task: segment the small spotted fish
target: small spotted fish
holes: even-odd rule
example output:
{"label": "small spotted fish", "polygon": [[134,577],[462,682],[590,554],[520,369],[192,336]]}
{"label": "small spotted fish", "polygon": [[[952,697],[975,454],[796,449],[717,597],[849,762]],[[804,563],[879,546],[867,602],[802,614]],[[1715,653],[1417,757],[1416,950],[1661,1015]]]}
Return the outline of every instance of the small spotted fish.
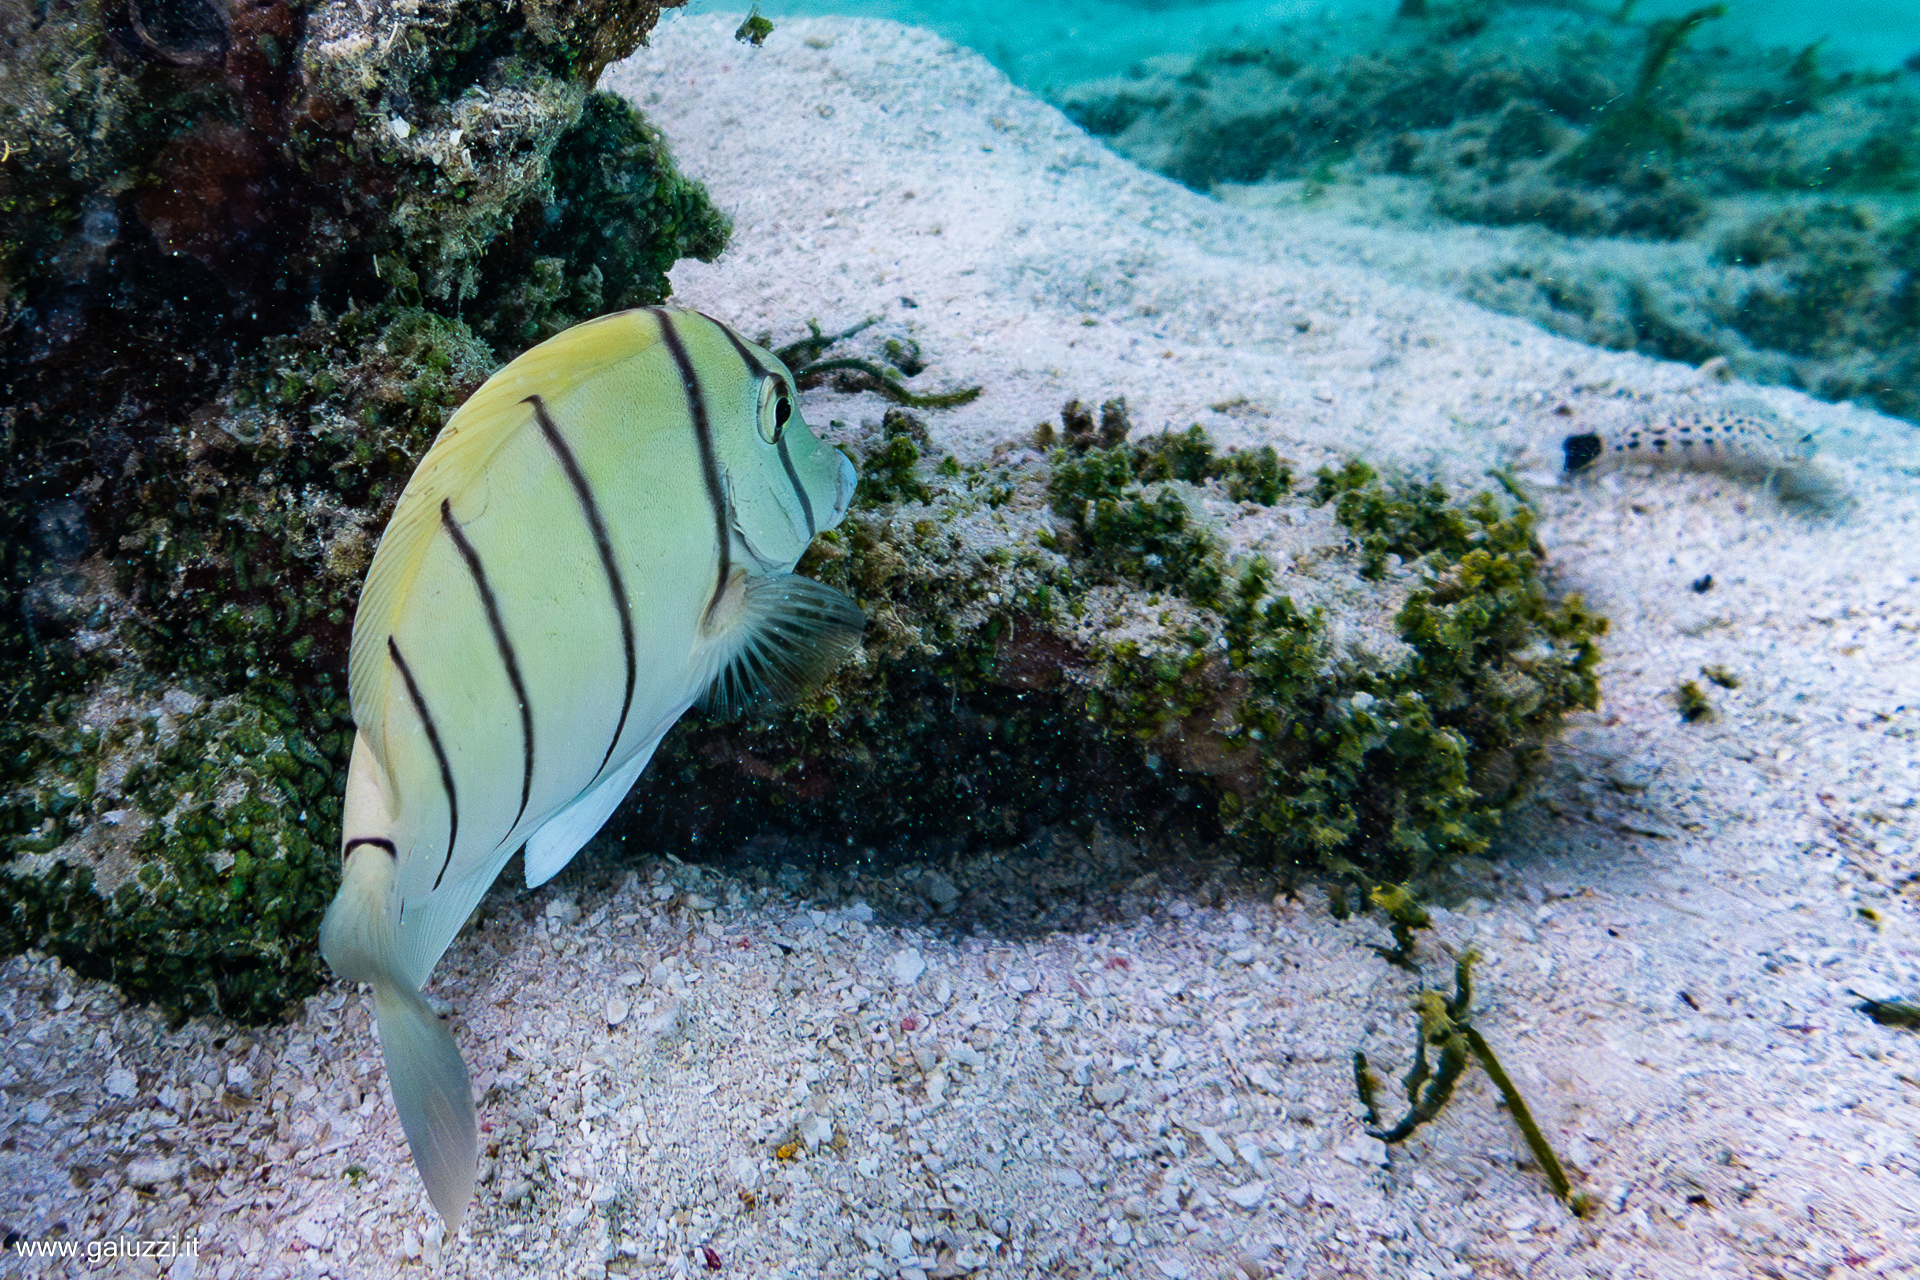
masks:
{"label": "small spotted fish", "polygon": [[794,380],[779,359],[709,317],[681,308],[653,307],[603,317],[568,330],[501,368],[450,420],[406,487],[370,568],[356,618],[350,657],[351,704],[357,727],[344,800],[342,885],[321,926],[321,952],[341,978],[370,983],[397,1113],[436,1210],[456,1225],[472,1197],[477,1147],[470,1081],[456,1042],[419,993],[429,973],[509,858],[523,847],[529,887],[553,877],[611,816],[672,724],[697,700],[723,713],[764,694],[789,694],[839,663],[859,639],[863,615],[845,595],[791,572],[815,534],[842,519],[857,481],[852,462],[817,439],[799,416]]}
{"label": "small spotted fish", "polygon": [[1726,400],[1712,403],[1654,407],[1639,401],[1607,405],[1599,423],[1563,438],[1562,447],[1567,474],[1597,474],[1624,465],[1638,464],[1685,469],[1712,470],[1734,475],[1770,479],[1803,468],[1813,456],[1811,435],[1794,436],[1776,413],[1756,400]]}

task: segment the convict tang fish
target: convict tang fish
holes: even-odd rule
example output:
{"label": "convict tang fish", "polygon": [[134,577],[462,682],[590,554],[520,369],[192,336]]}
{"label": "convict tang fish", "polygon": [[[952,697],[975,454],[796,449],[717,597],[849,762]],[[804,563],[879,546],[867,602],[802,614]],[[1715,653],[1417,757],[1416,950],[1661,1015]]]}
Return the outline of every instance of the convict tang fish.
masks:
{"label": "convict tang fish", "polygon": [[450,1034],[419,994],[426,977],[505,863],[523,846],[529,886],[554,876],[610,817],[671,725],[696,701],[726,712],[763,693],[788,694],[838,663],[858,640],[863,615],[843,594],[791,572],[813,536],[841,520],[857,480],[852,463],[813,435],[798,413],[794,380],[779,359],[709,317],[682,308],[652,307],[603,317],[568,330],[501,368],[451,419],[408,483],[369,570],[353,631],[349,689],[357,728],[345,794],[342,885],[322,924],[321,951],[337,975],[373,985],[378,1031],[397,1111],[434,1206],[456,1224],[471,1198],[476,1156],[474,1109],[465,1064]]}

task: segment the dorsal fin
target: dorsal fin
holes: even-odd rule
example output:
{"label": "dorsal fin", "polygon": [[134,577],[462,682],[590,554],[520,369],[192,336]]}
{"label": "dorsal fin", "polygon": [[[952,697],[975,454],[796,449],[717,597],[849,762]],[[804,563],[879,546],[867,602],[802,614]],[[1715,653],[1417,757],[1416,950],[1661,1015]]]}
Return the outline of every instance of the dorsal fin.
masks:
{"label": "dorsal fin", "polygon": [[796,575],[741,574],[734,580],[742,596],[736,603],[731,624],[719,640],[717,669],[698,704],[715,715],[730,716],[759,701],[791,697],[832,670],[854,649],[864,629],[864,616],[852,600],[834,588]]}
{"label": "dorsal fin", "polygon": [[574,327],[524,353],[499,371],[454,413],[405,488],[370,567],[357,609],[350,663],[350,693],[356,715],[373,716],[384,703],[393,671],[386,657],[386,640],[439,530],[441,500],[456,497],[481,474],[500,447],[533,421],[527,398],[536,394],[550,401],[563,401],[574,389],[608,367],[634,356],[659,342],[658,324],[641,310],[607,315]]}

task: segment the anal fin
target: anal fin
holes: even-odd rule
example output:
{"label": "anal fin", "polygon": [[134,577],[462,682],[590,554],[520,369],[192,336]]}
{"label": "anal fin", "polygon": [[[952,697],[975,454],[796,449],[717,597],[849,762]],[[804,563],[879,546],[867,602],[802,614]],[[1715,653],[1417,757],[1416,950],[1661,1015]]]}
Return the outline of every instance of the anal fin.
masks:
{"label": "anal fin", "polygon": [[551,817],[527,839],[524,856],[526,882],[529,889],[544,883],[558,873],[605,824],[636,781],[658,745],[658,737],[612,773],[607,775]]}

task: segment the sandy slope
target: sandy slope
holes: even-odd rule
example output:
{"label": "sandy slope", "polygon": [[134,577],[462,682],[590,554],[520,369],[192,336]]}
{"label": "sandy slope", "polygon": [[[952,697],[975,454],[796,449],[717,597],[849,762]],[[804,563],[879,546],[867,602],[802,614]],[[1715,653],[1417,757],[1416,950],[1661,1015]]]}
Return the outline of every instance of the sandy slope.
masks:
{"label": "sandy slope", "polygon": [[[1407,1058],[1415,980],[1373,956],[1377,925],[1333,920],[1321,897],[1178,850],[1142,852],[1114,836],[821,882],[758,849],[759,875],[723,876],[602,849],[535,895],[503,888],[435,975],[485,1094],[489,1178],[462,1232],[442,1242],[394,1123],[362,998],[323,993],[295,1026],[252,1032],[195,1022],[176,1031],[44,962],[11,961],[0,996],[0,1221],[23,1238],[198,1237],[198,1259],[118,1264],[112,1273],[238,1276],[457,1274],[959,1275],[1318,1276],[1897,1274],[1920,1265],[1920,1041],[1855,1013],[1850,995],[1920,991],[1914,893],[1920,673],[1920,549],[1912,427],[1775,390],[1755,395],[1824,442],[1827,474],[1851,501],[1826,514],[1788,509],[1760,486],[1713,474],[1632,475],[1540,492],[1556,576],[1613,617],[1601,712],[1579,719],[1496,863],[1470,866],[1438,935],[1482,950],[1479,1022],[1602,1211],[1578,1223],[1552,1198],[1482,1076],[1471,1077],[1442,1119],[1389,1157],[1356,1123],[1347,1055],[1357,1046],[1394,1072]],[[1270,440],[1302,464],[1353,452],[1470,479],[1497,461],[1551,462],[1558,405],[1640,396],[1654,417],[1704,392],[1692,371],[1581,347],[1350,265],[1351,230],[1317,250],[1306,220],[1228,211],[1111,158],[971,55],[912,29],[842,20],[785,23],[762,52],[732,43],[733,18],[673,21],[609,82],[643,103],[739,223],[723,261],[676,272],[681,299],[788,341],[810,315],[829,328],[884,317],[861,341],[914,337],[931,364],[917,386],[985,383],[988,395],[931,423],[949,449],[979,457],[1077,397],[1129,396],[1144,427],[1199,421],[1230,442]],[[1737,674],[1712,723],[1682,724],[1672,694],[1708,664]],[[948,928],[932,871],[1002,909],[994,928]],[[807,417],[856,435],[880,404],[821,393]],[[78,1275],[84,1266],[14,1258],[0,1269]]]}

